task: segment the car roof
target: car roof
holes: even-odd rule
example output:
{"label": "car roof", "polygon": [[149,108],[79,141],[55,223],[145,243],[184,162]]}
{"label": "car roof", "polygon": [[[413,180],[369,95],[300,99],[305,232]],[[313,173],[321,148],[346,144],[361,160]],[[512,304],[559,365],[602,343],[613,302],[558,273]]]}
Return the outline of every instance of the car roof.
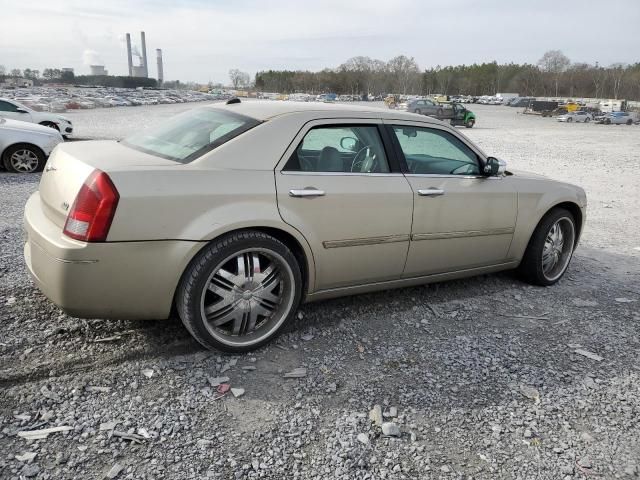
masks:
{"label": "car roof", "polygon": [[317,113],[318,118],[324,118],[332,112],[341,117],[350,116],[357,117],[363,114],[379,116],[379,118],[415,120],[432,123],[442,123],[437,120],[411,113],[372,106],[358,106],[328,103],[308,102],[273,101],[266,100],[242,101],[230,104],[220,103],[210,105],[204,108],[213,108],[222,109],[238,113],[262,121],[283,115],[299,113]]}

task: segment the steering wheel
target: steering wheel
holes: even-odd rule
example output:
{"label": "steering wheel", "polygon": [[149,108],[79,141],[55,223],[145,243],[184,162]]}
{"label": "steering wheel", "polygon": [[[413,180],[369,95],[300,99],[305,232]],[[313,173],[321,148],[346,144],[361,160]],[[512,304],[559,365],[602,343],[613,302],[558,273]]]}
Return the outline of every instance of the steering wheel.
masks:
{"label": "steering wheel", "polygon": [[[376,162],[376,154],[371,152],[371,147],[372,146],[368,145],[361,148],[355,155],[352,161],[351,172],[370,173],[373,169]],[[360,155],[362,158],[360,159]]]}
{"label": "steering wheel", "polygon": [[313,165],[310,161],[310,160],[303,156],[299,154],[298,157],[301,171],[313,171]]}

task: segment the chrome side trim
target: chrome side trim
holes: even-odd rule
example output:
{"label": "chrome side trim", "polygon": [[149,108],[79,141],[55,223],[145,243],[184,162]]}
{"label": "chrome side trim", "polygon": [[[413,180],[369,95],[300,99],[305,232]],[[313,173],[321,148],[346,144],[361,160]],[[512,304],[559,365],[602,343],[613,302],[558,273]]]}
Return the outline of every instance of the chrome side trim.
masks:
{"label": "chrome side trim", "polygon": [[487,178],[486,176],[478,175],[479,176],[467,175],[462,175],[440,174],[416,174],[409,173],[405,174],[406,177],[427,178],[447,178],[470,179],[474,179]]}
{"label": "chrome side trim", "polygon": [[323,241],[323,246],[327,249],[344,247],[359,246],[373,245],[389,243],[408,242],[411,236],[407,235],[390,235],[392,236],[370,237],[366,238],[352,239],[328,241]]}
{"label": "chrome side trim", "polygon": [[372,173],[350,172],[318,172],[296,171],[280,171],[280,174],[285,175],[293,175],[316,176],[361,176],[384,177],[401,177],[404,175],[401,173]]}
{"label": "chrome side trim", "polygon": [[411,234],[411,240],[414,241],[427,240],[474,237],[481,236],[504,235],[514,233],[515,229],[511,227],[503,228],[484,230],[463,231],[457,232],[447,232],[431,233]]}

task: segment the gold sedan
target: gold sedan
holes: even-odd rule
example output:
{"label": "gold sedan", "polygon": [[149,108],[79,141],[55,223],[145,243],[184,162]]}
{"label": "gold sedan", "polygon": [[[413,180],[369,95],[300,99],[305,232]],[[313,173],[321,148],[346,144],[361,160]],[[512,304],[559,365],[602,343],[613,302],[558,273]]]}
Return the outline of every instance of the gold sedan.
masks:
{"label": "gold sedan", "polygon": [[185,326],[204,347],[236,352],[251,350],[272,339],[293,316],[301,302],[412,285],[518,268],[524,279],[538,285],[554,285],[566,271],[586,218],[586,196],[582,188],[534,175],[507,171],[503,161],[488,156],[453,127],[424,116],[383,109],[322,104],[236,101],[198,108],[123,140],[66,143],[57,147],[48,161],[39,186],[25,206],[25,260],[35,282],[46,296],[71,315],[88,318],[167,319],[174,305]]}

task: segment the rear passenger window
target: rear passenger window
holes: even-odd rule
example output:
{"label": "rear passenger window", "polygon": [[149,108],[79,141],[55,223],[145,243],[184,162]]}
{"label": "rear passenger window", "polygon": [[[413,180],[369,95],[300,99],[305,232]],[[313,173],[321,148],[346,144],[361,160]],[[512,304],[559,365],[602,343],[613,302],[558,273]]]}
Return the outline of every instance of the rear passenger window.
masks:
{"label": "rear passenger window", "polygon": [[339,126],[325,126],[312,128],[305,136],[285,166],[284,171],[323,172],[366,173],[386,173],[390,171],[383,145],[376,125],[362,125],[358,126],[346,125]]}
{"label": "rear passenger window", "polygon": [[460,175],[480,175],[478,157],[467,145],[451,133],[442,130],[408,126],[394,126],[393,129],[405,157],[410,174]]}

